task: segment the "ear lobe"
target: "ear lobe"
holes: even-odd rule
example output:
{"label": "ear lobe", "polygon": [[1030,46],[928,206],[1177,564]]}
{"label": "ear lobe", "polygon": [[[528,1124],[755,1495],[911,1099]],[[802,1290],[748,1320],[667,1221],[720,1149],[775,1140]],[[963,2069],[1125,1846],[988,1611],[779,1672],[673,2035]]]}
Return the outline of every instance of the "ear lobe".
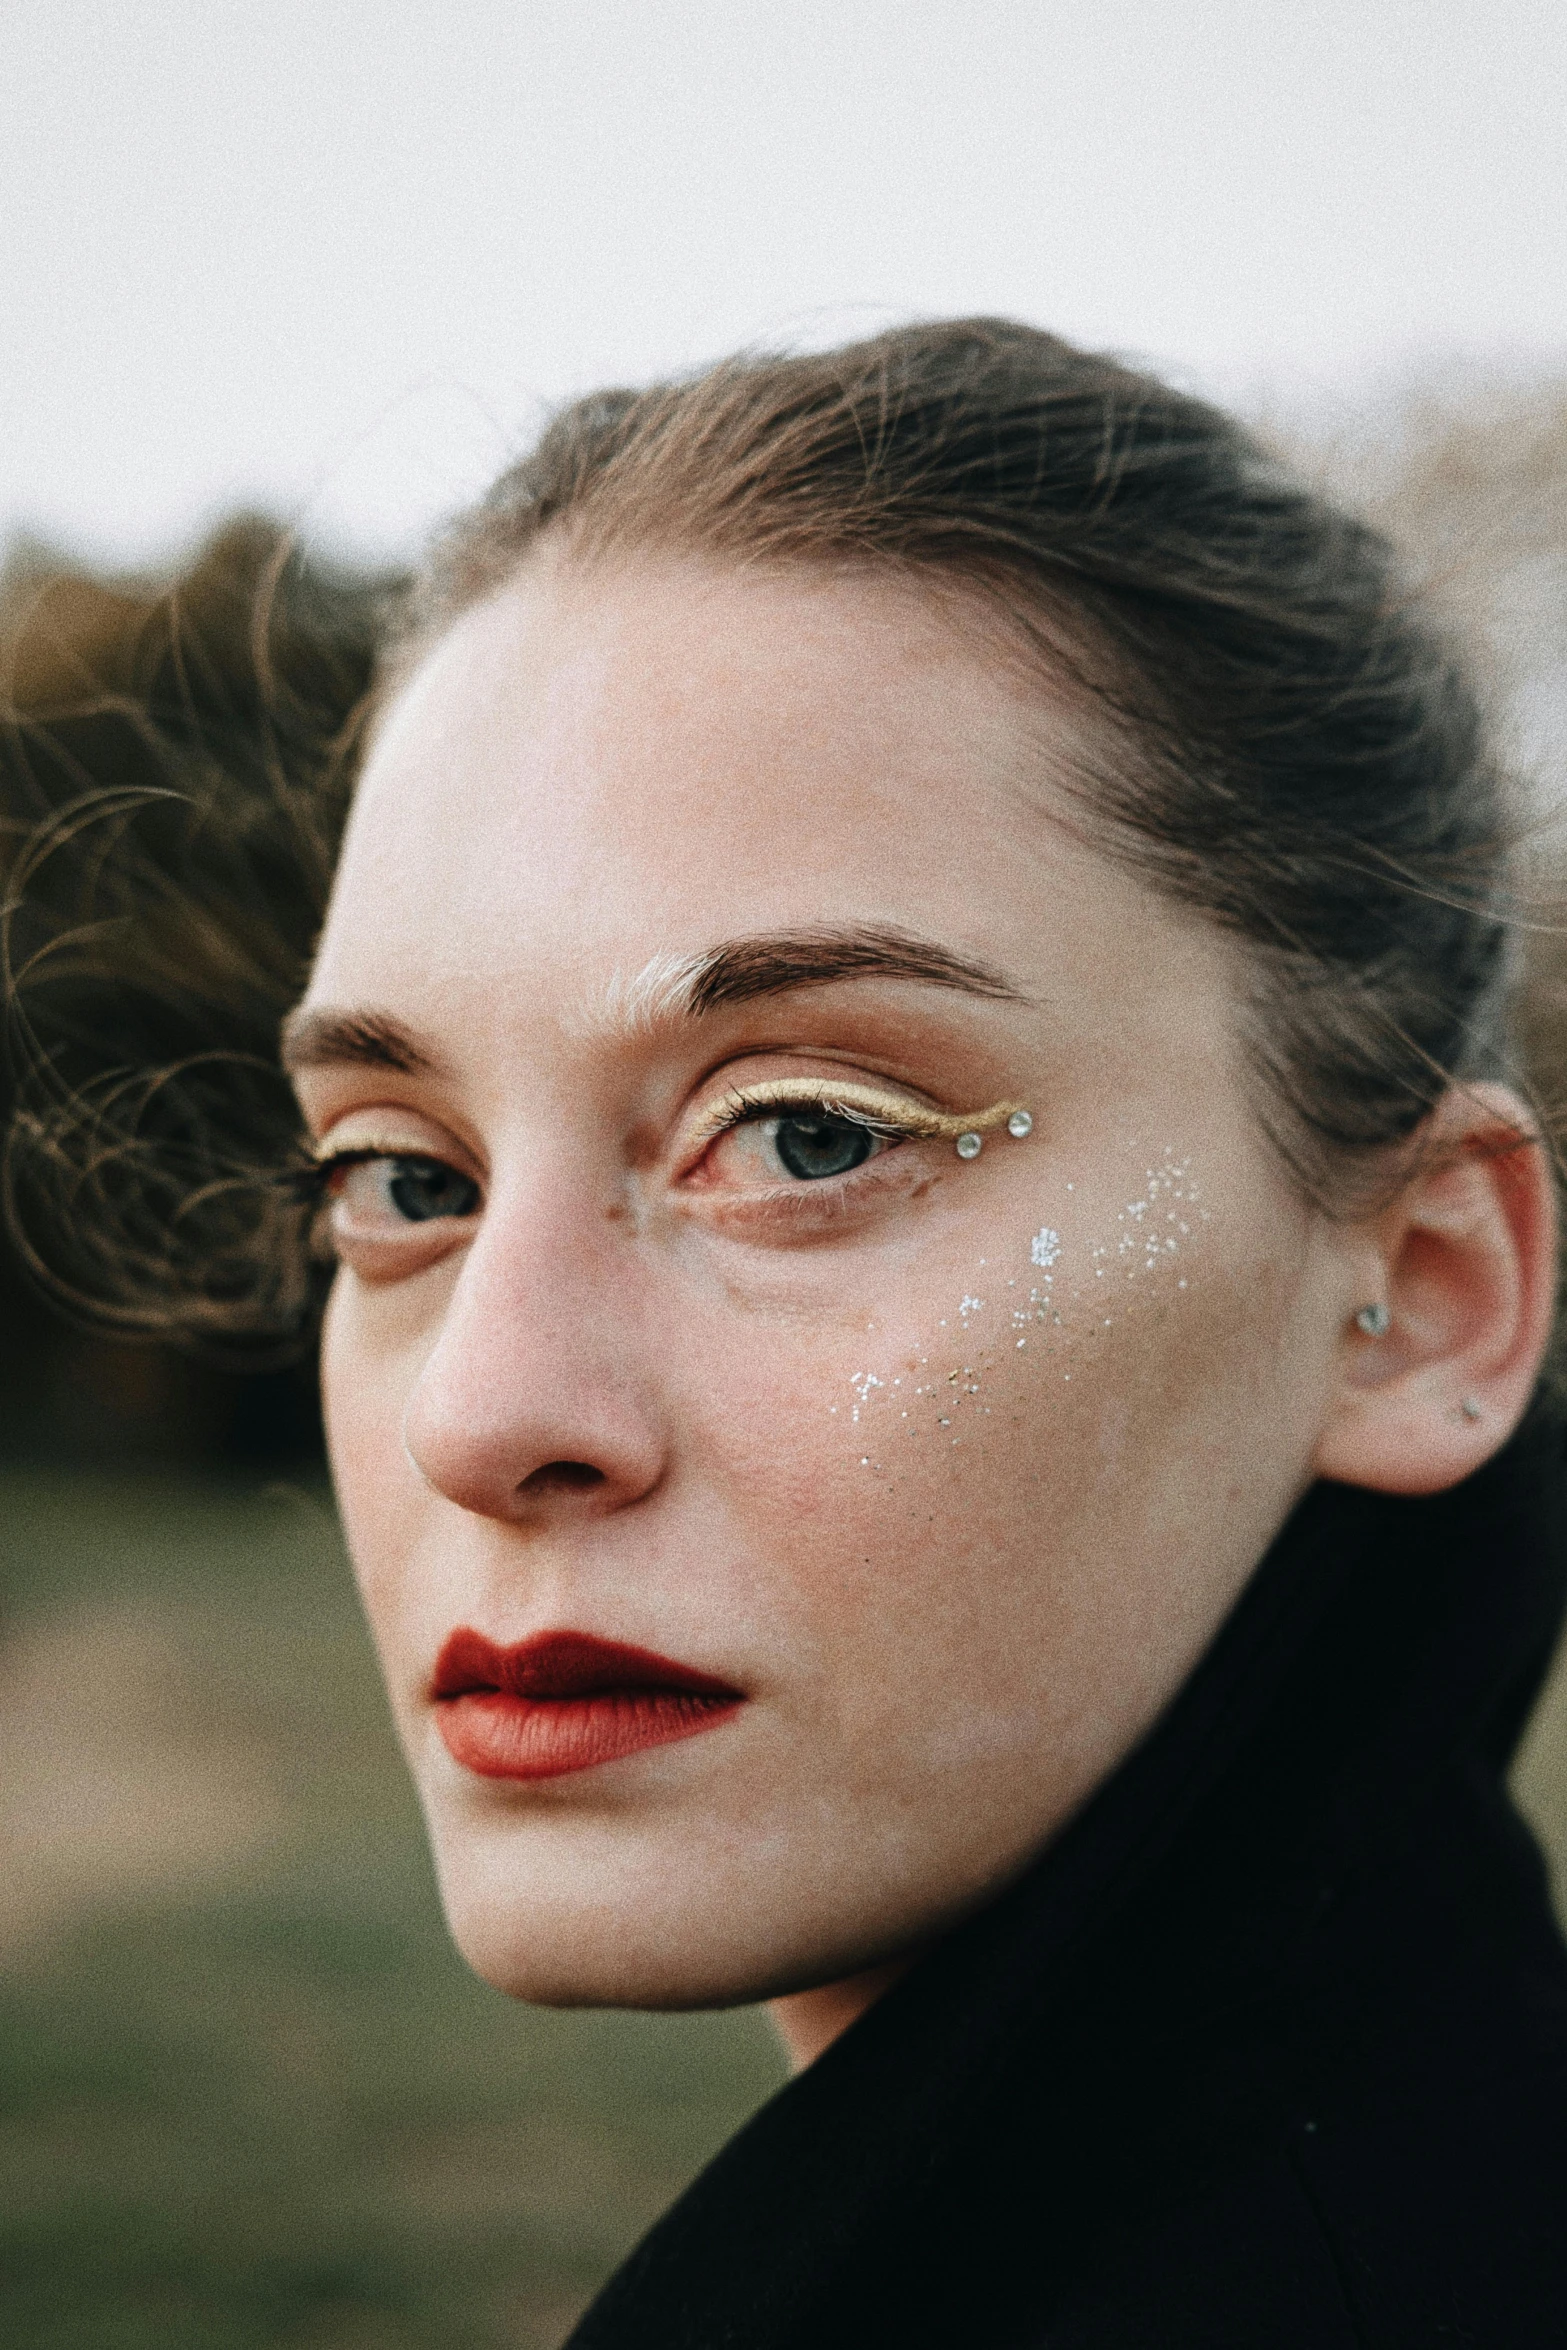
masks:
{"label": "ear lobe", "polygon": [[[1336,1392],[1312,1462],[1316,1475],[1391,1493],[1432,1494],[1459,1482],[1500,1449],[1517,1426],[1535,1389],[1555,1311],[1557,1230],[1552,1176],[1545,1147],[1523,1102],[1506,1087],[1487,1084],[1453,1090],[1440,1104],[1416,1139],[1413,1174],[1395,1202],[1368,1228],[1364,1296],[1346,1312]],[[1357,1321],[1357,1306],[1386,1304],[1385,1332],[1374,1314]]]}

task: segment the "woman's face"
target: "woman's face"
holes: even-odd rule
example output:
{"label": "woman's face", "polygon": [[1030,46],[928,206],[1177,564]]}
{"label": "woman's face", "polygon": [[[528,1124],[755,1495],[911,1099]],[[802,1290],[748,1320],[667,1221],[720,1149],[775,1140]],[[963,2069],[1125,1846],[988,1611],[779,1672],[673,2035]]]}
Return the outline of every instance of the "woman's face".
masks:
{"label": "woman's face", "polygon": [[[1229,949],[1077,841],[1050,810],[1075,723],[933,604],[894,584],[650,565],[592,577],[540,557],[518,583],[450,629],[390,707],[369,760],[292,1059],[314,1132],[330,1152],[339,1255],[323,1355],[331,1449],[350,1542],[458,1941],[481,1974],[524,1998],[656,2005],[736,2001],[828,1982],[917,1946],[1018,1873],[1178,1686],[1309,1474],[1350,1295],[1340,1243],[1298,1204],[1258,1132],[1235,1034]],[[1026,1137],[992,1126],[977,1157],[920,1124],[1002,1103],[1032,1113]]]}

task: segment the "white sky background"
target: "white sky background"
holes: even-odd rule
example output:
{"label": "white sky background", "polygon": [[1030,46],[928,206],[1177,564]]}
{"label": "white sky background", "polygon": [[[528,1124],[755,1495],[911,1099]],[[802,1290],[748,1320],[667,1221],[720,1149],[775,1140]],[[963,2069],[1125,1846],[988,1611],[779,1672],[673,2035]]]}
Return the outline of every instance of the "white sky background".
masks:
{"label": "white sky background", "polygon": [[912,313],[1002,310],[1144,357],[1232,398],[1356,399],[1367,385],[1439,364],[1567,371],[1567,0],[677,0],[0,0],[0,538],[21,530],[113,562],[158,559],[241,499],[268,505],[324,541],[371,554],[406,553],[434,518],[489,477],[548,402],[589,385],[688,365],[744,341],[833,339]]}

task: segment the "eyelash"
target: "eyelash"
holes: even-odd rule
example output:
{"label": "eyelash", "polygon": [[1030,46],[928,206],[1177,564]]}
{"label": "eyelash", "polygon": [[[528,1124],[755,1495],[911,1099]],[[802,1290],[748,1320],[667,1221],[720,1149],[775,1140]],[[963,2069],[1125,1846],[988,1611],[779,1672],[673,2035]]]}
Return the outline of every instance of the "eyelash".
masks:
{"label": "eyelash", "polygon": [[911,1140],[925,1138],[926,1123],[913,1111],[906,1120],[877,1115],[824,1088],[810,1095],[789,1085],[786,1089],[737,1089],[726,1098],[721,1110],[700,1130],[704,1150],[724,1134],[767,1117],[781,1117],[813,1111],[858,1127],[882,1139]]}
{"label": "eyelash", "polygon": [[400,1156],[410,1157],[418,1154],[371,1146],[355,1146],[312,1158],[307,1165],[288,1171],[284,1179],[288,1188],[306,1204],[323,1204],[329,1195],[333,1178],[353,1167],[380,1159]]}
{"label": "eyelash", "polygon": [[[783,1117],[805,1110],[844,1120],[890,1143],[926,1139],[952,1122],[935,1113],[924,1115],[912,1108],[901,1118],[877,1114],[826,1087],[807,1093],[802,1083],[785,1083],[783,1087],[737,1089],[725,1099],[721,1108],[700,1131],[703,1153],[725,1134],[768,1117]],[[325,1206],[330,1198],[334,1180],[353,1167],[385,1159],[422,1160],[444,1165],[438,1154],[385,1145],[363,1144],[318,1156],[285,1178],[291,1190],[308,1205]],[[838,1190],[863,1168],[826,1181]],[[780,1184],[778,1192],[786,1197],[797,1187]],[[813,1185],[820,1198],[826,1192]]]}
{"label": "eyelash", "polygon": [[437,1152],[417,1150],[405,1146],[365,1144],[357,1145],[312,1158],[307,1165],[290,1171],[283,1180],[294,1196],[315,1211],[329,1206],[334,1179],[357,1166],[390,1161],[447,1168],[453,1165]]}

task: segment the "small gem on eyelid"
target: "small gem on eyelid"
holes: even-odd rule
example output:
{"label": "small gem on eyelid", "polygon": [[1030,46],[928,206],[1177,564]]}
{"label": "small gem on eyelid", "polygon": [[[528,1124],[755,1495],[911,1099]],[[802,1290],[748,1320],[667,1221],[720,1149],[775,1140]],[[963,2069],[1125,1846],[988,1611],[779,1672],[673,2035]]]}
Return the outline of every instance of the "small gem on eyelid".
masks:
{"label": "small gem on eyelid", "polygon": [[955,1148],[958,1156],[965,1160],[972,1160],[978,1156],[983,1146],[983,1138],[978,1133],[967,1131],[956,1138]]}
{"label": "small gem on eyelid", "polygon": [[1024,1138],[1031,1132],[1033,1123],[1032,1115],[1026,1110],[1021,1109],[1012,1113],[1007,1122],[1008,1133],[1015,1138]]}

